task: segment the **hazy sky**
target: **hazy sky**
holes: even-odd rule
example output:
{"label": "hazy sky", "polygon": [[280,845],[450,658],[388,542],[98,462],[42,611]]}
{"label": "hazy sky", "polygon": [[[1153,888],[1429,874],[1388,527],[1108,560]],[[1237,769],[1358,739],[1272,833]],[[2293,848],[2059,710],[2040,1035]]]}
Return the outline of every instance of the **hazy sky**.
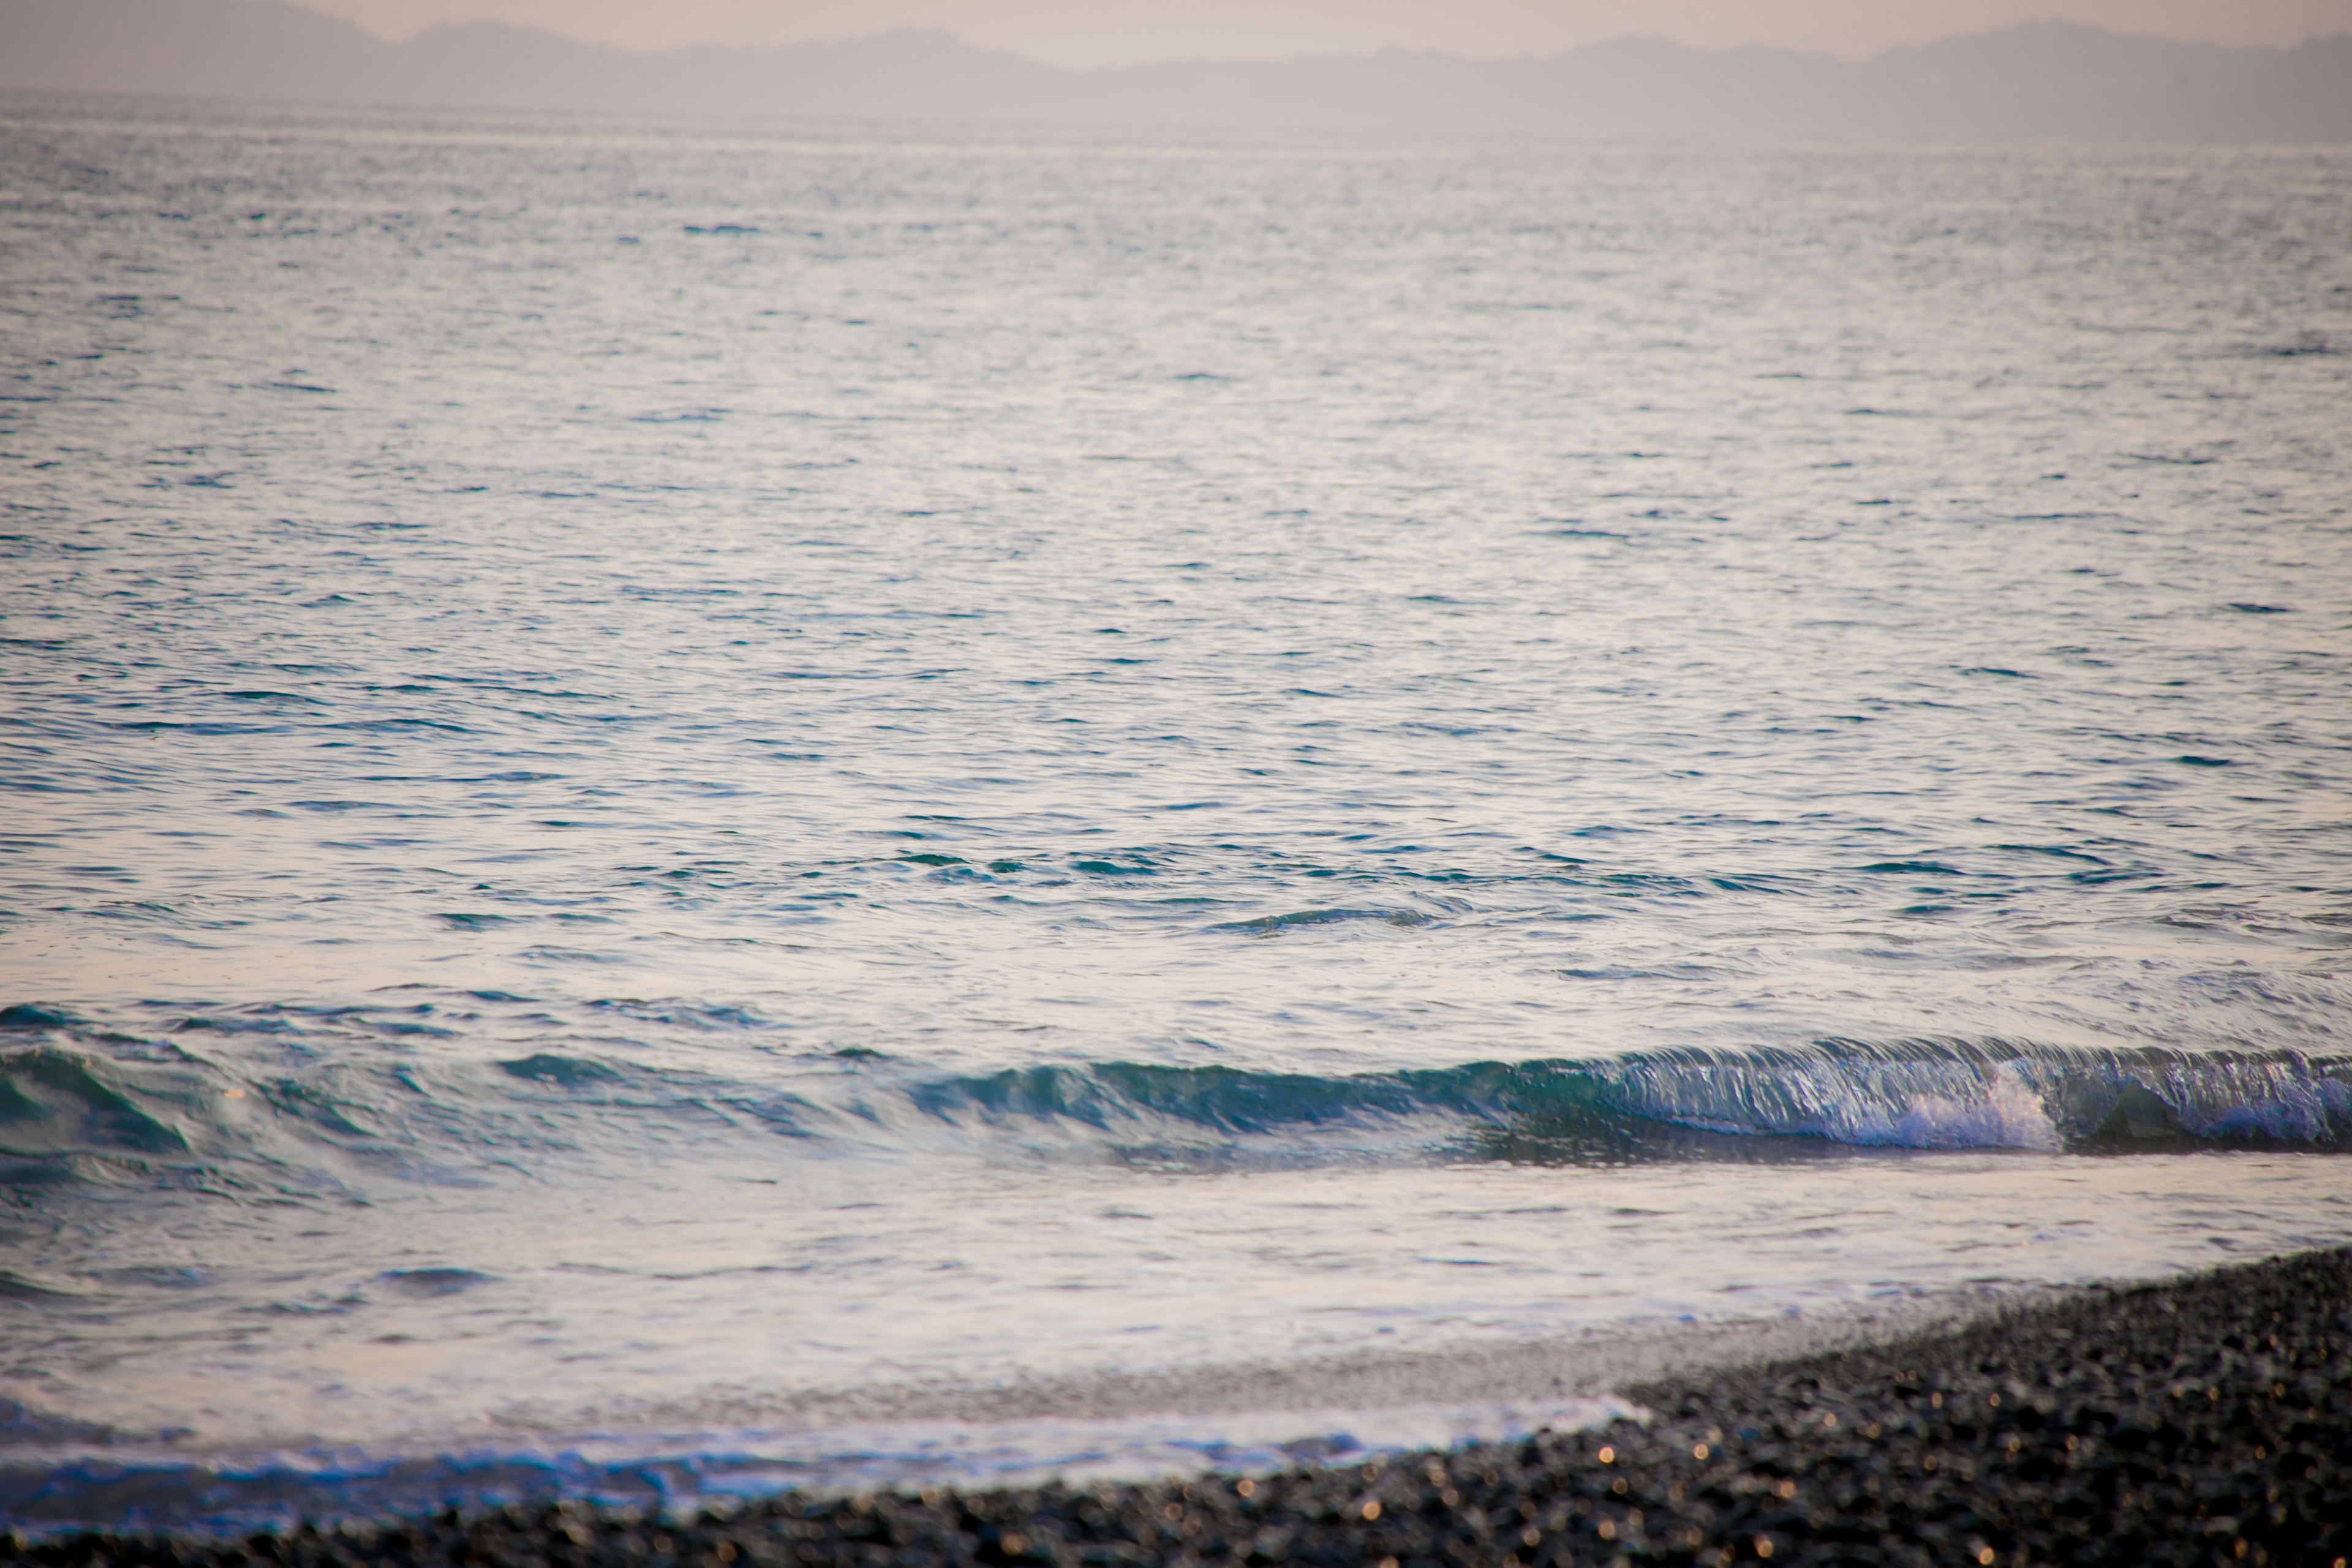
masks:
{"label": "hazy sky", "polygon": [[1075,66],[1190,57],[1257,57],[1399,47],[1478,55],[1548,52],[1633,33],[1704,46],[1774,45],[1858,55],[2051,16],[2131,31],[2214,42],[2289,44],[2320,33],[2352,32],[2352,0],[304,0],[315,9],[349,18],[387,37],[403,38],[438,22],[494,18],[636,47],[667,47],[694,42],[773,43],[852,36],[908,26],[946,28],[972,42]]}

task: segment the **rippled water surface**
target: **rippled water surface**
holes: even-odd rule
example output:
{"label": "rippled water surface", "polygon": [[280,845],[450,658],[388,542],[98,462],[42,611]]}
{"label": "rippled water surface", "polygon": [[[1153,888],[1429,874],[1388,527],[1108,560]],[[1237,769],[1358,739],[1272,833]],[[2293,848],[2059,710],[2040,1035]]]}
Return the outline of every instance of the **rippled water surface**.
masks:
{"label": "rippled water surface", "polygon": [[[252,113],[18,98],[0,102],[0,742],[8,794],[0,848],[0,1471],[21,1516],[248,1519],[303,1474],[310,1508],[631,1481],[672,1489],[1186,1464],[1589,1416],[1590,1404],[1349,1393],[1315,1369],[1387,1346],[1419,1353],[2136,1275],[2352,1237],[2352,1055],[2346,1050],[2352,637],[2352,158],[2340,152],[1786,151],[1068,138]],[[190,1503],[186,1466],[247,1478]]]}

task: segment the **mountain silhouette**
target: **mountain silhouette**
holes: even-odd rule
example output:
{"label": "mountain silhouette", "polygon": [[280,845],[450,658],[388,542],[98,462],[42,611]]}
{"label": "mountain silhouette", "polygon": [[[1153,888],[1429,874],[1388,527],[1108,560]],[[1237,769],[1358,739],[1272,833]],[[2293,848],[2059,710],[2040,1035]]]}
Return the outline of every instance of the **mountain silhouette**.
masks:
{"label": "mountain silhouette", "polygon": [[1622,39],[1544,57],[1482,60],[1423,52],[1307,56],[1278,61],[1188,61],[1074,71],[970,46],[945,33],[900,31],[833,43],[636,53],[495,23],[443,26],[399,45],[280,0],[0,0],[0,88],[177,95],[324,104],[615,111],[661,115],[956,120],[969,121],[1543,133],[1575,136],[1753,140],[2352,142],[2352,35],[2332,35],[2289,48],[2220,47],[2044,22],[1884,53],[1864,62],[1777,49],[1701,50],[1651,39]]}

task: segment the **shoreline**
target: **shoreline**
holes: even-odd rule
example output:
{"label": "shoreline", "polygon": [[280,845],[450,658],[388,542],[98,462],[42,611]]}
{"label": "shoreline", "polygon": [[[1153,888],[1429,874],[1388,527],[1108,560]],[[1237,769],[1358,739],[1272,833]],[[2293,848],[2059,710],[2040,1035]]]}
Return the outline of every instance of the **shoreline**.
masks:
{"label": "shoreline", "polygon": [[2240,1265],[2158,1284],[2090,1287],[1924,1332],[1622,1385],[1650,1419],[1259,1477],[844,1496],[790,1493],[680,1521],[566,1502],[235,1539],[96,1533],[0,1540],[9,1559],[37,1563],[649,1563],[692,1568],[898,1563],[1053,1565],[1280,1563],[1389,1568],[1519,1568],[1643,1563],[2323,1563],[2352,1556],[2352,1248]]}
{"label": "shoreline", "polygon": [[39,1455],[0,1447],[0,1528],[47,1540],[96,1529],[218,1541],[297,1528],[302,1519],[373,1521],[575,1501],[681,1518],[788,1490],[831,1497],[880,1489],[1001,1489],[1066,1483],[1187,1481],[1206,1474],[1267,1475],[1295,1465],[1357,1465],[1420,1452],[1588,1428],[1640,1412],[1618,1390],[1950,1330],[1996,1311],[2071,1298],[2080,1284],[2048,1283],[2008,1289],[1952,1288],[1891,1294],[1805,1312],[1726,1319],[1637,1319],[1531,1340],[1477,1340],[1133,1371],[1098,1369],[972,1384],[912,1382],[625,1403],[562,1412],[556,1426],[505,1418],[423,1442],[370,1445],[314,1439],[199,1447],[169,1438],[157,1442],[0,1399],[0,1436],[23,1438],[42,1429],[88,1437]]}

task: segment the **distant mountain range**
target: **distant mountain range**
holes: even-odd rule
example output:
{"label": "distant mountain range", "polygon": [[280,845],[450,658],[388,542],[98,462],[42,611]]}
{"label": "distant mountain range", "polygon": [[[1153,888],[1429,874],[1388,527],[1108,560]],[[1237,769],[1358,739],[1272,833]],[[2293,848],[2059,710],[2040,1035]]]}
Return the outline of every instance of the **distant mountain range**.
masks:
{"label": "distant mountain range", "polygon": [[0,87],[311,102],[786,118],[878,118],[1075,124],[1332,128],[1752,140],[2019,140],[2352,142],[2352,35],[2329,36],[2288,49],[2203,47],[2049,22],[1885,53],[1865,62],[1765,48],[1712,51],[1633,38],[1539,58],[1486,60],[1402,51],[1257,62],[1198,61],[1073,71],[969,46],[944,33],[895,32],[847,41],[753,49],[705,47],[644,55],[488,23],[442,27],[399,45],[281,0],[0,0]]}

